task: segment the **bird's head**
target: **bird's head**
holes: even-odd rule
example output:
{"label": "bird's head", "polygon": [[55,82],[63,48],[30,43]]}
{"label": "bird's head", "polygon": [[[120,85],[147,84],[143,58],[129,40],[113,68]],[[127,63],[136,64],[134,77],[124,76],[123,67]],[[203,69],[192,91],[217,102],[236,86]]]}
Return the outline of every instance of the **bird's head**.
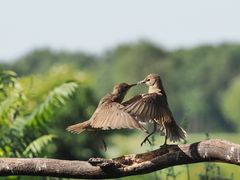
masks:
{"label": "bird's head", "polygon": [[138,82],[137,84],[143,84],[143,83],[149,86],[154,86],[155,84],[159,84],[160,82],[160,76],[156,74],[152,74],[154,73],[147,75],[144,79],[144,80]]}
{"label": "bird's head", "polygon": [[132,84],[130,85],[126,83],[121,83],[116,85],[115,85],[113,89],[113,94],[120,94],[125,96],[128,90],[132,87],[138,84]]}

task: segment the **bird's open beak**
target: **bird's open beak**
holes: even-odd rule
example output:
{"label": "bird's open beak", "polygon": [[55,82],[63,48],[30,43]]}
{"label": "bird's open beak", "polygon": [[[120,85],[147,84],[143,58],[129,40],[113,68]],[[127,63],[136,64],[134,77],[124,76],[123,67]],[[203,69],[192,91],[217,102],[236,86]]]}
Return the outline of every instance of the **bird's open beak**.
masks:
{"label": "bird's open beak", "polygon": [[137,82],[137,84],[141,84],[145,83],[145,80],[144,80]]}
{"label": "bird's open beak", "polygon": [[135,83],[130,85],[128,86],[130,87],[132,87],[138,84]]}

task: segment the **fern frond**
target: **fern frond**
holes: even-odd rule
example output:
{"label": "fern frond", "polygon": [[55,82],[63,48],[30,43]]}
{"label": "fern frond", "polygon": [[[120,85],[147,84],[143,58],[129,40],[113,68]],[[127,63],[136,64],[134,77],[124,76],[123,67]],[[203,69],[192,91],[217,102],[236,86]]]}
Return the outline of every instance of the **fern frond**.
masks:
{"label": "fern frond", "polygon": [[55,108],[60,107],[60,106],[65,104],[67,99],[69,99],[71,95],[75,92],[78,86],[78,84],[74,82],[66,82],[68,83],[63,83],[63,84],[57,87],[50,92],[44,102],[40,104],[26,120],[26,125],[28,125],[36,127],[39,125],[41,126],[45,124],[44,123],[50,119],[50,114],[51,116]]}
{"label": "fern frond", "polygon": [[[57,87],[50,91],[44,101],[38,106],[35,109],[30,115],[26,116],[17,116],[14,120],[12,124],[11,123],[9,128],[2,129],[2,136],[7,137],[4,138],[2,143],[4,148],[5,145],[12,144],[11,152],[4,151],[8,156],[21,157],[21,155],[31,157],[36,155],[40,153],[44,146],[52,140],[53,136],[43,136],[37,139],[33,134],[28,131],[34,131],[39,133],[37,136],[45,131],[45,127],[50,120],[50,116],[55,112],[57,108],[65,104],[70,97],[77,90],[78,84],[74,82],[66,82]],[[1,111],[6,111],[3,107]]]}
{"label": "fern frond", "polygon": [[0,70],[0,91],[5,90],[3,89],[7,86],[14,86],[15,83],[17,78],[17,74],[15,72],[8,70]]}
{"label": "fern frond", "polygon": [[51,134],[47,135],[44,135],[36,139],[29,144],[23,152],[23,155],[26,157],[33,157],[41,153],[46,146],[47,145],[51,142],[52,142],[53,138],[56,138],[56,136]]}

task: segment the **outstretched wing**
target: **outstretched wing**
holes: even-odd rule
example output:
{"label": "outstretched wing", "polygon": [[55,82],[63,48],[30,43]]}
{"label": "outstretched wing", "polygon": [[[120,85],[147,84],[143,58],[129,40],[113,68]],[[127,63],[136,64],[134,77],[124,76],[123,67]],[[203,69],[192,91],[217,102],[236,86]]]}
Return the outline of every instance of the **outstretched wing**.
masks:
{"label": "outstretched wing", "polygon": [[103,103],[96,111],[93,115],[91,119],[91,127],[96,128],[103,129],[101,130],[114,129],[119,129],[124,128],[135,129],[133,128],[144,130],[144,129],[135,118],[128,113],[123,109],[124,106],[120,104],[115,102],[110,102],[112,103]]}
{"label": "outstretched wing", "polygon": [[141,95],[137,95],[128,100],[122,103],[120,103],[124,106],[130,105],[131,104],[141,99],[142,99],[143,96]]}
{"label": "outstretched wing", "polygon": [[172,114],[168,106],[166,96],[156,93],[150,93],[148,94],[138,95],[123,103],[124,106],[125,104],[124,110],[131,114],[131,115],[136,116],[141,120],[146,122],[152,120],[157,121],[159,124],[163,122],[170,121],[172,120]]}
{"label": "outstretched wing", "polygon": [[175,142],[176,141],[180,141],[180,139],[185,139],[187,134],[186,133],[180,126],[178,126],[174,119],[171,111],[170,110],[168,105],[166,96],[161,94],[155,93],[148,93],[150,94],[145,94],[140,96],[134,97],[128,101],[123,103],[125,105],[124,110],[125,110],[129,113],[134,116],[136,116],[136,119],[143,121],[148,122],[151,120],[157,123],[159,126],[158,125],[159,130],[164,132],[165,134],[170,140],[171,141]]}

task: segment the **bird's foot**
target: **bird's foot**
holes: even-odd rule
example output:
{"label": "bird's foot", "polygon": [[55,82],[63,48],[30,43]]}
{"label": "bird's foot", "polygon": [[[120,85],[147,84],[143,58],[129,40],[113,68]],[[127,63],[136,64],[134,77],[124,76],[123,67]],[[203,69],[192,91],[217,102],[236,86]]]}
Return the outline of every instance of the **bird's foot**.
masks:
{"label": "bird's foot", "polygon": [[160,146],[160,148],[167,149],[169,147],[167,146],[171,146],[166,143],[164,143],[164,144]]}

